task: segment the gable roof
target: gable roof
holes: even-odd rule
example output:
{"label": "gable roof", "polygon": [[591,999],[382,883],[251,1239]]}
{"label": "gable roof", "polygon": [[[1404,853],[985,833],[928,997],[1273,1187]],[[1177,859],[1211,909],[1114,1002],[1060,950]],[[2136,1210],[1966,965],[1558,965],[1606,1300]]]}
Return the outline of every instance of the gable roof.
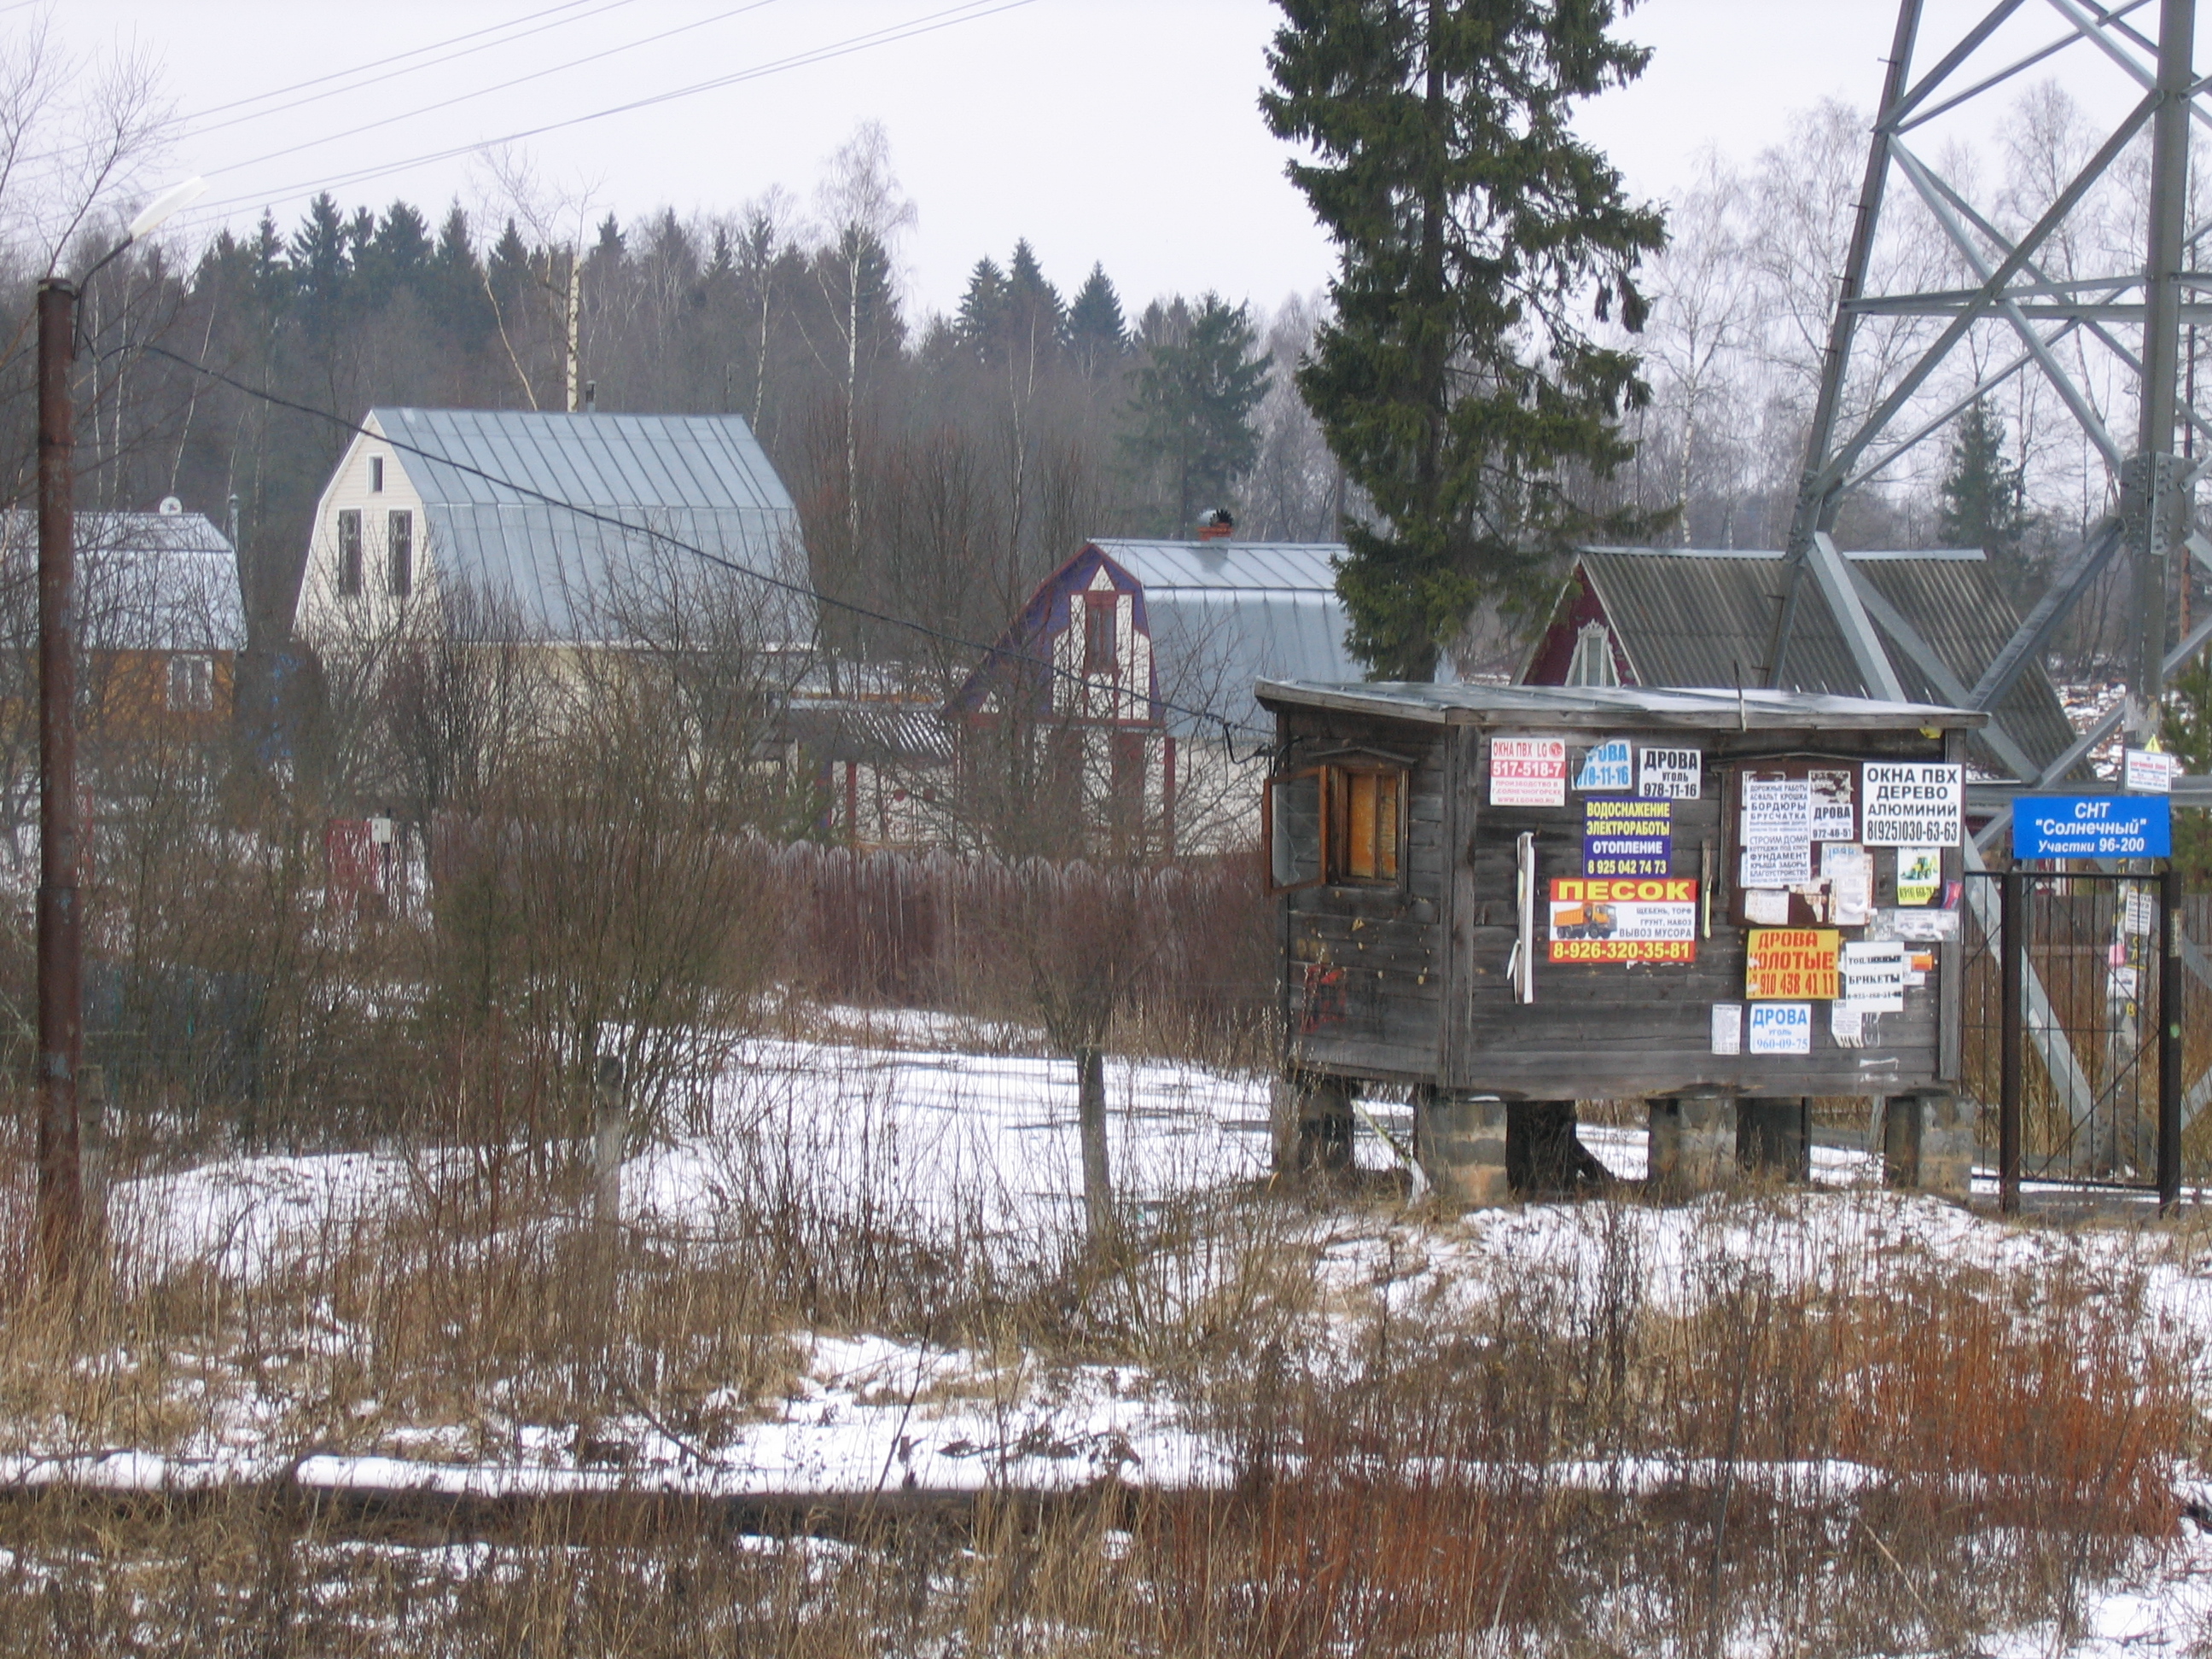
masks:
{"label": "gable roof", "polygon": [[[386,407],[371,410],[367,424],[394,446],[397,465],[422,503],[426,546],[439,576],[510,599],[529,623],[557,638],[592,637],[605,627],[592,615],[621,579],[650,560],[693,565],[701,577],[714,576],[718,568],[671,544],[681,542],[750,571],[809,587],[797,513],[790,495],[742,416],[437,410]],[[776,602],[787,628],[811,629],[811,603],[785,590]]]}
{"label": "gable roof", "polygon": [[1259,679],[1337,679],[1357,677],[1358,668],[1343,646],[1346,619],[1334,588],[1334,561],[1346,550],[1339,544],[1154,540],[1101,538],[1091,541],[1037,586],[948,707],[972,710],[1032,653],[1032,642],[1066,626],[1065,596],[1104,562],[1137,596],[1135,613],[1152,642],[1156,696],[1174,706],[1158,711],[1170,729],[1184,733],[1206,724],[1201,713],[1249,726],[1263,724],[1253,692]]}
{"label": "gable roof", "polygon": [[[1237,542],[1232,538],[1185,542],[1102,538],[1090,544],[1135,579],[1144,595],[1156,660],[1167,667],[1161,696],[1243,724],[1261,721],[1253,690],[1259,679],[1357,679],[1362,672],[1344,645],[1348,620],[1335,590],[1334,562],[1347,551],[1341,544]],[[1193,715],[1170,709],[1164,715],[1171,728],[1185,732],[1199,723]]]}
{"label": "gable roof", "polygon": [[[1555,684],[1564,670],[1555,662],[1570,617],[1580,617],[1577,586],[1611,626],[1624,682],[1644,686],[1727,687],[1759,682],[1787,579],[1787,565],[1779,551],[1592,547],[1577,556],[1576,578],[1522,673],[1522,683]],[[1978,550],[1846,552],[1852,570],[1908,621],[1956,680],[1970,688],[2018,628],[2019,616],[1995,569]],[[1786,662],[1784,690],[1856,697],[1869,693],[1816,583],[1804,581]],[[2035,763],[2045,766],[2073,742],[2075,732],[2040,665],[2030,665],[1991,713]],[[1935,705],[1948,701],[1905,652],[1893,647],[1888,653],[1906,698]],[[1973,744],[1978,763],[2008,771],[1978,737]]]}
{"label": "gable roof", "polygon": [[[75,540],[79,562],[78,616],[84,649],[192,653],[237,652],[246,649],[246,632],[236,556],[228,539],[203,514],[79,511],[75,516]],[[0,516],[0,586],[8,606],[23,605],[31,627],[36,627],[37,514],[28,509],[11,508]]]}

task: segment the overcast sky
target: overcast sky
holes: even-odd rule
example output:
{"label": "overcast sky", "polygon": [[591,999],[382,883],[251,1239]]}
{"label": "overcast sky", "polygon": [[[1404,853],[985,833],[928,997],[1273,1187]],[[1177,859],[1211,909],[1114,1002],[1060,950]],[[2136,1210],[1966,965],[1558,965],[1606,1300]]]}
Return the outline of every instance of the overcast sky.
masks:
{"label": "overcast sky", "polygon": [[[731,210],[775,185],[806,198],[827,155],[865,119],[880,120],[918,218],[900,253],[917,308],[950,307],[975,259],[1028,236],[1063,289],[1102,260],[1129,303],[1166,291],[1216,289],[1269,305],[1325,281],[1330,252],[1282,171],[1286,152],[1267,131],[1255,106],[1277,12],[1266,0],[73,0],[47,14],[58,37],[86,55],[136,49],[158,64],[183,120],[161,174],[205,173],[212,189],[189,234],[205,234],[212,212],[244,227],[267,204],[288,230],[314,190],[329,187],[346,207],[404,197],[430,210],[486,198],[493,182],[471,146],[729,76],[730,83],[516,140],[550,198],[588,198],[590,215]],[[1895,21],[1888,0],[1646,0],[1626,29],[1656,52],[1644,80],[1588,107],[1582,125],[1621,165],[1634,191],[1663,199],[1682,185],[1707,146],[1743,161],[1785,137],[1793,113],[1826,96],[1871,106]],[[2079,48],[2057,62],[2082,100],[2102,112],[2124,100],[2110,72]],[[1920,61],[1929,62],[1984,7],[1966,0],[1930,0]],[[2008,27],[2008,39],[2032,45],[2058,32],[2057,15],[2036,7]],[[0,32],[40,13],[0,4]]]}

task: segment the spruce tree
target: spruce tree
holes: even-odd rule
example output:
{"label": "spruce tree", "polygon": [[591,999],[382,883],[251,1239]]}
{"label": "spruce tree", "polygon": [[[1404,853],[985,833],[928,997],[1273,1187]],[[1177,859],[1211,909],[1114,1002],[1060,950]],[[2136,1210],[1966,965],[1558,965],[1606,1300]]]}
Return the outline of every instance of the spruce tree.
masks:
{"label": "spruce tree", "polygon": [[1082,373],[1094,377],[1123,356],[1127,346],[1127,329],[1117,293],[1100,263],[1097,263],[1067,308],[1066,328],[1071,351]]}
{"label": "spruce tree", "polygon": [[1188,535],[1199,512],[1230,504],[1231,494],[1256,461],[1259,439],[1252,418],[1267,388],[1267,365],[1247,306],[1229,307],[1218,294],[1207,293],[1194,311],[1178,297],[1170,307],[1149,307],[1139,333],[1148,344],[1121,441],[1125,454],[1153,484],[1158,505],[1155,529],[1170,535]]}
{"label": "spruce tree", "polygon": [[1937,537],[1942,546],[1981,548],[2016,595],[2021,595],[2030,574],[2022,546],[2032,521],[2025,503],[2024,468],[2006,462],[2007,434],[2002,420],[1990,409],[1985,399],[1977,398],[1958,420],[1948,447],[1945,472],[1939,486]]}
{"label": "spruce tree", "polygon": [[980,258],[973,269],[954,321],[954,331],[960,343],[985,362],[996,359],[1010,316],[1011,297],[1006,276],[988,256]]}
{"label": "spruce tree", "polygon": [[335,337],[343,319],[351,269],[351,234],[332,198],[325,191],[314,197],[301,225],[292,239],[289,260],[303,328],[309,341],[325,346]]}
{"label": "spruce tree", "polygon": [[1006,275],[1007,326],[1010,339],[1018,343],[1024,355],[1034,352],[1042,356],[1060,343],[1064,327],[1063,306],[1056,289],[1044,277],[1033,249],[1026,239],[1018,239],[1012,252]]}
{"label": "spruce tree", "polygon": [[1285,16],[1268,54],[1274,87],[1260,101],[1273,132],[1312,153],[1287,168],[1340,250],[1331,306],[1297,381],[1349,481],[1371,502],[1372,516],[1348,520],[1339,587],[1352,618],[1348,643],[1378,678],[1424,679],[1484,598],[1510,605],[1535,599],[1541,574],[1575,538],[1645,536],[1658,526],[1647,514],[1593,515],[1571,498],[1577,479],[1608,477],[1632,452],[1619,418],[1649,398],[1633,354],[1596,340],[1581,313],[1640,329],[1644,306],[1632,283],[1638,258],[1664,244],[1660,213],[1627,201],[1617,171],[1569,126],[1576,101],[1637,76],[1649,52],[1612,37],[1613,0],[1277,0]]}

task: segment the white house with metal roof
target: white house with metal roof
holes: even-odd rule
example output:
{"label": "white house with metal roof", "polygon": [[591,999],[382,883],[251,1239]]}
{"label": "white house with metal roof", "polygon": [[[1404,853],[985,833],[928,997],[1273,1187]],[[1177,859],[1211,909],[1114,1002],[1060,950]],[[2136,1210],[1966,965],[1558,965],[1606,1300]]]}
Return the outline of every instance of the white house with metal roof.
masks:
{"label": "white house with metal roof", "polygon": [[751,595],[770,644],[806,640],[813,627],[810,584],[795,505],[744,420],[737,416],[377,408],[369,411],[319,499],[295,620],[297,634],[313,644],[381,632],[404,623],[442,626],[464,592],[490,603],[528,637],[558,645],[621,644],[626,601],[641,584],[660,595],[692,590]]}

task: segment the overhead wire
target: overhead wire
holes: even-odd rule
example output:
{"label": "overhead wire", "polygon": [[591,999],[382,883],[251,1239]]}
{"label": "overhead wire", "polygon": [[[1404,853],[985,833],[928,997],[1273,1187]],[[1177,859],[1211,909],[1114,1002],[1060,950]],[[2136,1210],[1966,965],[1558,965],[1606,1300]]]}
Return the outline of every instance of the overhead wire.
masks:
{"label": "overhead wire", "polygon": [[[167,118],[154,125],[152,131],[177,142],[282,113],[325,97],[340,96],[422,69],[440,67],[480,52],[504,46],[540,33],[585,21],[631,3],[636,0],[600,0],[594,9],[578,11],[578,8],[591,6],[593,0],[562,0],[559,4],[380,58]],[[285,97],[356,76],[368,77],[307,98],[201,125],[205,118]],[[29,161],[64,159],[97,141],[82,140],[27,157]],[[427,64],[407,63],[492,33],[501,37],[467,46]],[[394,64],[403,65],[381,76],[368,73]],[[35,3],[38,0],[19,0],[19,3]]]}
{"label": "overhead wire", "polygon": [[1036,3],[1036,0],[963,0],[955,6],[708,79],[495,137],[445,147],[396,161],[346,173],[296,181],[270,191],[236,195],[204,204],[179,222],[204,225],[221,219],[228,210],[244,206],[289,202],[313,191],[340,188],[641,109],[896,43]]}
{"label": "overhead wire", "polygon": [[[981,642],[950,630],[821,592],[817,588],[781,579],[692,544],[665,531],[565,499],[475,465],[370,429],[331,410],[288,398],[155,343],[142,343],[101,354],[111,356],[134,350],[158,356],[266,404],[319,420],[356,436],[365,436],[593,523],[647,538],[730,573],[848,615],[906,630],[932,641],[981,653],[986,659],[1029,665],[1084,690],[1118,693],[1121,687],[1091,678],[1036,653]],[[1159,709],[1219,728],[1234,761],[1238,732],[1261,739],[1253,755],[1272,751],[1273,733],[1246,721],[1235,720],[1213,710],[1189,707],[1163,697],[1149,695],[1145,701]]]}
{"label": "overhead wire", "polygon": [[600,63],[620,53],[638,49],[779,3],[775,0],[746,0],[745,3],[577,58],[373,120],[319,137],[289,143],[278,149],[207,170],[204,176],[216,177],[421,117],[568,70]]}

